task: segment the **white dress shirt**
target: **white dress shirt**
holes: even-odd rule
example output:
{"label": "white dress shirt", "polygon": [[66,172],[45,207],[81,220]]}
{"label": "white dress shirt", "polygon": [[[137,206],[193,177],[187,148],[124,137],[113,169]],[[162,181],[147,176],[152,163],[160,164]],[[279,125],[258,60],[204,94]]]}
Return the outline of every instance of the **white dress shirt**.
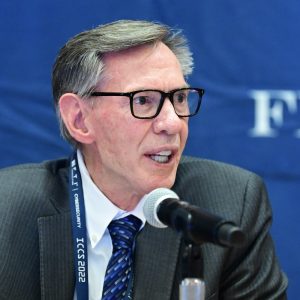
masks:
{"label": "white dress shirt", "polygon": [[[130,214],[134,215],[142,221],[142,228],[145,223],[145,218],[143,212],[144,197],[141,200],[134,210],[128,212],[120,209],[111,202],[99,189],[92,180],[84,163],[81,152],[78,150],[77,152],[79,168],[81,173],[86,217],[87,237],[88,243],[87,247],[88,251],[88,271],[89,299],[94,300],[101,300],[105,274],[108,263],[111,256],[113,247],[111,238],[107,228],[110,222],[114,219],[118,219]],[[77,299],[75,291],[74,300]]]}

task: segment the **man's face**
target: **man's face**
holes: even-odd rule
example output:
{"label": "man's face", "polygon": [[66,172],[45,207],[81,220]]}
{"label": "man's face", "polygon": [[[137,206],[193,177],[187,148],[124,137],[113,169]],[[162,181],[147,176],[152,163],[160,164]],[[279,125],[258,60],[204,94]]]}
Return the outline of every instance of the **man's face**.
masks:
{"label": "man's face", "polygon": [[[85,121],[93,136],[93,143],[84,146],[85,160],[91,176],[100,189],[112,200],[119,197],[123,197],[129,200],[138,199],[155,188],[162,187],[170,188],[174,182],[179,161],[188,136],[188,119],[177,116],[170,101],[166,99],[159,115],[153,119],[138,119],[133,117],[130,111],[129,97],[110,96],[108,97],[95,97],[93,107],[89,110]],[[105,92],[128,92],[145,89],[155,89],[166,91],[187,86],[178,61],[168,47],[161,43],[156,46],[142,46],[117,53],[106,55],[104,59],[105,63],[104,82],[95,90]]]}

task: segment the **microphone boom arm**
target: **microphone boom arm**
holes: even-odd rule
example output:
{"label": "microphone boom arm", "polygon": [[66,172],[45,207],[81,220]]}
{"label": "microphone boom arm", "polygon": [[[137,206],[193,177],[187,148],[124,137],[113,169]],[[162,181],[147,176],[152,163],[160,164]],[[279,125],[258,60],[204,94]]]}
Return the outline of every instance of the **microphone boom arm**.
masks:
{"label": "microphone boom arm", "polygon": [[210,242],[218,245],[230,247],[236,247],[241,246],[244,242],[245,238],[244,234],[239,227],[237,227],[232,221],[227,221],[200,208],[189,204],[183,201],[179,201],[175,198],[169,198],[160,203],[157,210],[157,216],[163,223],[175,229],[176,231],[181,232],[186,239],[191,241],[196,244],[200,244],[206,242]]}

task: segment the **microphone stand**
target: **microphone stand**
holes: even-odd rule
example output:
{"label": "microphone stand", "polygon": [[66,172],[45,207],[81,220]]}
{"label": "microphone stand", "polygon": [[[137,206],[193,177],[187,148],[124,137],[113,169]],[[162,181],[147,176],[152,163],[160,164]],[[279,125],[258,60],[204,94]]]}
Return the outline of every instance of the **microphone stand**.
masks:
{"label": "microphone stand", "polygon": [[182,259],[182,280],[180,284],[179,291],[179,300],[205,300],[205,282],[202,280],[203,276],[203,262],[200,248],[201,244],[194,244],[191,240],[184,238],[184,249]]}

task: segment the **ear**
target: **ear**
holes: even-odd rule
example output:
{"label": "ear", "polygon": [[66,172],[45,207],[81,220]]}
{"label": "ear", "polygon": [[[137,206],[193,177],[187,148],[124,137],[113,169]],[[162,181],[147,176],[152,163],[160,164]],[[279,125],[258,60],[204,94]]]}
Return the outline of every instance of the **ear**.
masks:
{"label": "ear", "polygon": [[78,95],[71,93],[63,94],[59,100],[59,108],[62,119],[70,135],[77,141],[82,144],[89,144],[93,142],[91,133],[86,125],[86,117],[88,113],[88,109],[91,109],[88,104],[83,101]]}

